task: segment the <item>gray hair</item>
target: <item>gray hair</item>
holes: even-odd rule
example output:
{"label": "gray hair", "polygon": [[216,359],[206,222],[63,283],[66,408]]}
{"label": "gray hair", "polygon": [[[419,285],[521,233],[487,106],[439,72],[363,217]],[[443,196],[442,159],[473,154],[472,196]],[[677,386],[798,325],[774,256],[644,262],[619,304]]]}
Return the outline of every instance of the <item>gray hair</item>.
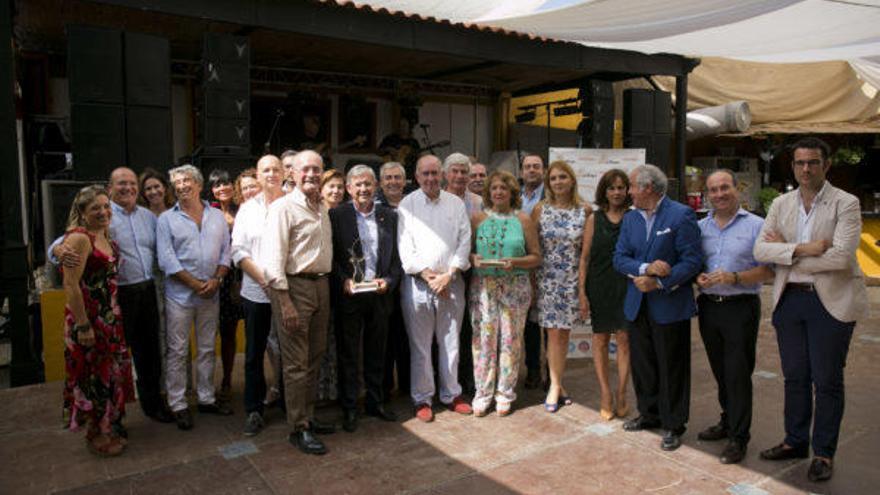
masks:
{"label": "gray hair", "polygon": [[397,162],[385,162],[380,168],[379,172],[380,178],[388,170],[395,168],[399,169],[405,177],[406,172],[405,169],[401,163]]}
{"label": "gray hair", "polygon": [[469,173],[471,162],[470,158],[462,153],[454,152],[446,157],[442,165],[443,171],[445,173],[447,172],[449,167],[453,165],[464,165]]}
{"label": "gray hair", "polygon": [[352,167],[348,172],[346,176],[346,184],[351,184],[355,178],[364,175],[369,175],[375,183],[376,179],[375,173],[370,166],[363,164],[359,164]]}
{"label": "gray hair", "polygon": [[175,176],[182,175],[188,175],[200,185],[204,186],[204,179],[200,170],[191,164],[185,164],[171,169],[170,169],[168,173],[170,181],[173,184]]}
{"label": "gray hair", "polygon": [[633,169],[634,182],[642,189],[651,186],[652,191],[660,195],[665,195],[668,187],[668,180],[664,172],[656,166],[651,164],[644,164]]}

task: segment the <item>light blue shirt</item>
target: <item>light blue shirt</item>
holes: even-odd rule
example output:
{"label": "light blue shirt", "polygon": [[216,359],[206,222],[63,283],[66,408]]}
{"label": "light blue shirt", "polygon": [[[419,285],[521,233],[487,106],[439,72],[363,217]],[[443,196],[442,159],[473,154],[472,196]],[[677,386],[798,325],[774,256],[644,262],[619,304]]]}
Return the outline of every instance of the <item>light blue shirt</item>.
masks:
{"label": "light blue shirt", "polygon": [[[116,203],[111,201],[112,214],[110,230],[110,237],[118,244],[120,261],[118,271],[118,286],[126,286],[144,282],[153,279],[153,267],[156,249],[156,216],[148,209],[138,206],[130,213]],[[53,254],[53,249],[64,241],[63,234],[51,244],[47,251],[47,258],[53,265],[58,265],[59,261]]]}
{"label": "light blue shirt", "polygon": [[[760,265],[754,258],[753,253],[754,246],[763,225],[763,219],[740,208],[732,219],[721,230],[714,218],[714,210],[710,212],[708,216],[698,222],[702,236],[702,247],[706,262],[706,273],[720,270],[728,272],[739,272],[746,271]],[[743,294],[760,294],[761,283],[747,285],[742,284],[734,285],[718,285],[705,289],[700,289],[702,293],[724,296]]]}
{"label": "light blue shirt", "polygon": [[121,262],[119,266],[118,285],[123,286],[144,282],[153,279],[153,269],[156,247],[156,230],[157,218],[152,212],[145,208],[138,206],[130,213],[116,203],[111,203],[113,213],[110,230],[111,236],[118,244]]}
{"label": "light blue shirt", "polygon": [[367,214],[363,214],[355,208],[356,214],[358,232],[363,253],[365,270],[365,280],[373,280],[376,275],[376,267],[378,255],[378,228],[375,216],[375,207]]}
{"label": "light blue shirt", "polygon": [[521,193],[521,199],[522,203],[521,210],[528,215],[531,215],[533,208],[542,200],[544,189],[544,185],[542,182],[530,195],[527,194],[524,186]]}
{"label": "light blue shirt", "polygon": [[[208,301],[200,297],[190,288],[171,276],[184,270],[197,279],[206,280],[215,275],[218,266],[230,266],[230,236],[227,224],[222,212],[203,201],[204,210],[201,221],[201,228],[185,213],[180,208],[179,203],[159,216],[156,229],[157,251],[159,266],[166,276],[165,297],[183,306],[195,306]],[[215,302],[219,296],[219,291],[214,296]]]}
{"label": "light blue shirt", "polygon": [[[666,197],[664,194],[658,201],[654,208],[653,213],[649,217],[647,210],[640,209],[636,209],[639,214],[641,215],[644,220],[646,225],[645,229],[646,233],[646,242],[650,239],[651,233],[656,217],[656,213],[662,202]],[[648,263],[642,263],[639,268],[639,274],[644,275],[647,268],[650,264]]]}

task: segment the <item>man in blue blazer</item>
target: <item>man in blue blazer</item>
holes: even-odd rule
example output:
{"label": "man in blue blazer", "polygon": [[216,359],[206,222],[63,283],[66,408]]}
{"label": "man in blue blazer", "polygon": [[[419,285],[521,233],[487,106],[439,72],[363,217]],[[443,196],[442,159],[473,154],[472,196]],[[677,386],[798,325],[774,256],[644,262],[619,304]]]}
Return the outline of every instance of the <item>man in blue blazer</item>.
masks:
{"label": "man in blue blazer", "polygon": [[[366,389],[366,413],[386,421],[396,421],[396,415],[384,409],[383,385],[388,322],[393,306],[392,294],[399,283],[402,271],[397,249],[397,215],[395,210],[374,202],[376,179],[371,167],[357,164],[347,174],[346,187],[353,200],[329,211],[333,233],[333,280],[337,295],[335,313],[341,394],[340,401],[344,411],[343,429],[350,432],[356,431],[358,421],[357,402],[360,385],[358,366],[362,342],[363,346],[363,376]],[[375,281],[378,285],[375,291],[358,292],[356,282]]]}
{"label": "man in blue blazer", "polygon": [[624,216],[613,260],[615,269],[629,278],[624,310],[629,326],[633,380],[640,416],[624,424],[624,430],[631,431],[661,427],[665,430],[661,444],[662,450],[674,450],[678,448],[688,420],[690,387],[690,319],[697,313],[691,284],[703,265],[700,232],[694,212],[688,207],[667,197],[667,177],[654,165],[642,165],[630,172],[630,194],[635,208]]}

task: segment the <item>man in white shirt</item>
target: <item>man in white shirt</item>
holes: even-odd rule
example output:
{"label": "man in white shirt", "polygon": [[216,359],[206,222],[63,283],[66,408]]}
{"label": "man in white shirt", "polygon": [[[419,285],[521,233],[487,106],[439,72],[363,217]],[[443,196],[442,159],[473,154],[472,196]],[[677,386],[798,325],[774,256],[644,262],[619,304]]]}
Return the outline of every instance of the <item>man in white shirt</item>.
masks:
{"label": "man in white shirt", "polygon": [[465,286],[460,274],[469,268],[471,229],[464,202],[455,196],[440,189],[441,163],[437,156],[427,155],[419,159],[416,166],[416,178],[421,188],[403,199],[398,208],[398,241],[400,259],[406,276],[401,283],[401,302],[410,342],[411,358],[411,395],[415,405],[417,418],[425,422],[434,420],[431,405],[435,390],[431,357],[431,343],[436,334],[438,344],[438,361],[440,381],[440,401],[459,414],[470,414],[472,411],[468,403],[461,398],[461,387],[458,381],[459,334],[465,303]]}

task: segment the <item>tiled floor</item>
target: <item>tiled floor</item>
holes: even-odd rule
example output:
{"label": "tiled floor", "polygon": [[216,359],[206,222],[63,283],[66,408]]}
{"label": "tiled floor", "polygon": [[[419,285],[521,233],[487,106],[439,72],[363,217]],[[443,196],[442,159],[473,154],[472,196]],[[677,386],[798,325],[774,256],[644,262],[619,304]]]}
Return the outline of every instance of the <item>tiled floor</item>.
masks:
{"label": "tiled floor", "polygon": [[[134,404],[129,410],[130,445],[120,458],[98,459],[89,454],[80,435],[61,429],[59,383],[0,391],[0,494],[56,493],[111,494],[128,493],[161,494],[209,493],[214,494],[355,494],[388,493],[487,494],[532,493],[538,494],[727,493],[736,495],[806,493],[867,494],[880,491],[880,427],[874,422],[880,414],[880,317],[880,287],[869,288],[874,317],[858,327],[852,343],[847,370],[847,406],[833,481],[823,484],[809,484],[805,476],[809,461],[772,463],[759,460],[758,451],[782,439],[782,382],[775,336],[769,324],[768,293],[764,294],[765,310],[759,342],[752,443],[744,463],[727,467],[716,462],[723,445],[697,441],[696,432],[717,420],[716,390],[696,327],[692,339],[693,376],[690,430],[685,434],[683,447],[674,453],[661,452],[657,433],[625,433],[620,419],[605,423],[597,415],[598,397],[591,361],[573,360],[566,375],[568,390],[575,395],[576,404],[549,415],[541,408],[542,392],[524,390],[511,417],[464,417],[438,410],[436,422],[425,425],[412,419],[408,402],[398,397],[391,405],[404,419],[395,425],[364,418],[357,432],[324,436],[331,453],[322,457],[304,456],[286,442],[287,429],[278,410],[269,411],[270,427],[250,440],[241,435],[241,365],[237,365],[236,414],[226,418],[196,416],[196,429],[186,432],[145,419]],[[320,410],[321,418],[340,421],[340,413],[333,407]]]}

